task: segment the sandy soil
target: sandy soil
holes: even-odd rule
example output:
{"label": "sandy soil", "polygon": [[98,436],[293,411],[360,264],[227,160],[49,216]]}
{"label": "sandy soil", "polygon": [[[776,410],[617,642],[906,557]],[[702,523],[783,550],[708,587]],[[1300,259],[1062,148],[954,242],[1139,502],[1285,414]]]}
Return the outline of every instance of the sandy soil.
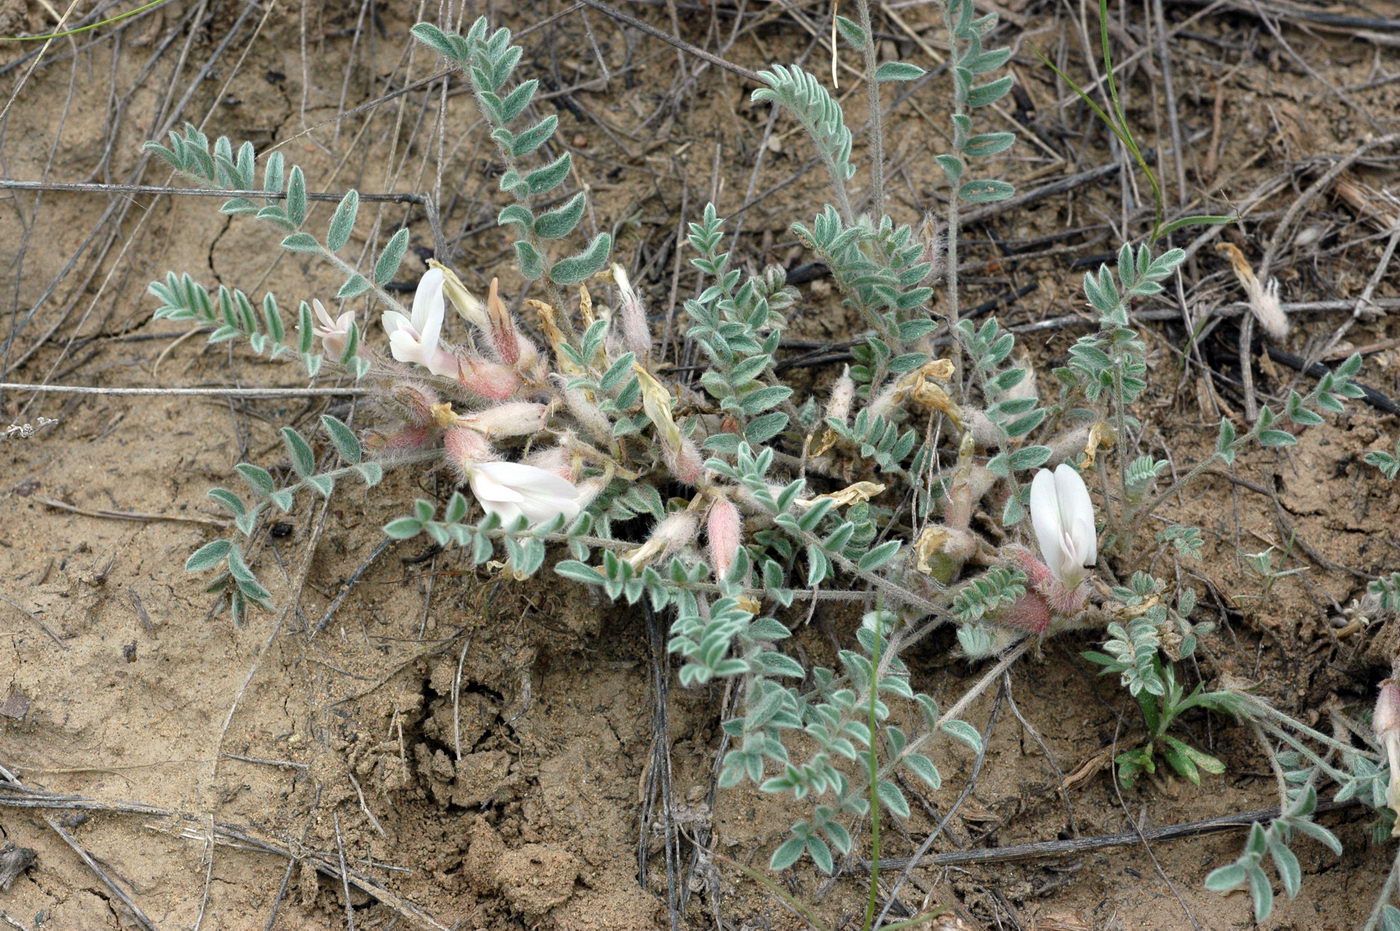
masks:
{"label": "sandy soil", "polygon": [[[40,394],[9,390],[0,395],[3,423],[58,422],[0,449],[0,764],[30,787],[97,802],[0,809],[0,838],[38,856],[0,897],[0,910],[15,927],[81,929],[134,926],[107,875],[156,927],[653,929],[668,926],[667,810],[687,928],[804,928],[780,899],[695,844],[759,870],[803,809],[747,790],[713,792],[724,688],[681,690],[663,651],[665,618],[606,603],[546,573],[526,585],[415,542],[382,548],[378,527],[405,510],[392,502],[451,492],[446,475],[394,473],[372,494],[347,486],[325,507],[309,499],[260,534],[259,568],[285,611],[253,614],[237,627],[181,564],[225,519],[204,494],[242,460],[279,465],[278,427],[357,413],[349,402]],[[28,180],[182,184],[141,156],[140,143],[181,119],[285,153],[320,191],[422,191],[438,198],[449,255],[472,284],[510,272],[507,239],[493,228],[496,163],[459,84],[400,90],[440,67],[405,38],[412,20],[395,6],[173,4],[128,23],[54,42],[39,60],[6,45],[0,177]],[[1186,157],[1162,166],[1173,204],[1180,188],[1209,212],[1248,206],[1251,218],[1223,233],[1255,260],[1279,231],[1277,270],[1287,302],[1359,298],[1389,239],[1385,205],[1323,192],[1291,228],[1279,217],[1337,157],[1398,126],[1392,36],[1259,20],[1246,13],[1167,5],[1171,73]],[[1280,706],[1314,720],[1331,703],[1364,707],[1400,636],[1387,625],[1354,632],[1333,623],[1370,577],[1399,564],[1400,491],[1359,457],[1393,445],[1397,421],[1359,405],[1286,452],[1254,453],[1193,488],[1176,516],[1203,528],[1206,551],[1175,574],[1202,595],[1197,619],[1218,622],[1194,674],[1244,677]],[[786,225],[824,197],[819,171],[790,180],[810,156],[797,130],[749,102],[742,81],[602,18],[573,12],[526,37],[526,67],[543,79],[595,208],[585,225],[618,229],[617,258],[637,270],[657,316],[697,284],[673,237],[712,197],[723,215],[764,194],[744,215],[738,249],[750,261],[802,262]],[[284,253],[257,223],[220,216],[208,198],[45,191],[11,193],[0,225],[5,381],[122,386],[302,384],[300,372],[153,320],[145,283],[172,269],[284,303],[332,293],[340,280],[308,258]],[[1275,803],[1273,779],[1248,732],[1221,718],[1189,717],[1190,736],[1230,765],[1201,788],[1164,777],[1119,790],[1107,764],[1142,728],[1127,695],[1077,655],[1093,637],[1054,639],[966,716],[988,732],[986,759],[943,746],[944,790],[918,795],[913,817],[888,829],[886,855],[907,857],[973,781],[934,853],[1116,834],[1265,808]],[[899,900],[913,910],[945,908],[944,928],[1245,928],[1253,924],[1247,896],[1206,893],[1202,877],[1239,853],[1240,831],[1049,857],[915,869]],[[1112,249],[1126,212],[1140,232],[1146,189],[1119,173],[972,225],[964,255],[970,304],[1036,286],[998,312],[1009,326],[1083,311],[1075,263]],[[1080,26],[1061,9],[1021,0],[1009,8],[1020,90],[1003,115],[1027,137],[1004,169],[1024,190],[1114,161],[1101,127],[1045,75],[1032,47],[1084,74]],[[1157,382],[1141,407],[1147,446],[1189,464],[1209,448],[1220,412],[1241,413],[1236,322],[1226,319],[1181,366],[1179,320],[1147,327]],[[626,5],[635,15],[752,68],[797,59],[824,73],[824,5],[742,7]],[[1268,928],[1348,928],[1364,922],[1393,853],[1368,844],[1370,816],[1353,808],[1321,816],[1348,846],[1342,858],[1302,841],[1303,892],[1279,902]],[[902,219],[914,220],[944,192],[928,153],[943,147],[940,84],[925,87],[890,125],[891,190]],[[1171,149],[1161,59],[1136,7],[1117,26],[1130,116],[1150,146]],[[857,865],[833,881],[801,866],[777,879],[833,927],[858,928],[868,879]],[[1365,349],[1365,382],[1400,397],[1400,317],[1360,317],[1336,350]],[[945,47],[936,8],[905,5],[880,28],[888,52],[928,66]],[[918,687],[954,699],[981,670],[954,658],[946,632],[909,656]],[[1227,264],[1207,246],[1187,266],[1195,320],[1240,297]],[[415,249],[435,246],[426,217],[412,204],[364,208],[354,241],[367,250],[407,222]],[[850,333],[830,287],[805,284],[790,335],[839,341]],[[821,609],[795,640],[810,662],[830,661],[857,618]],[[1237,556],[1292,539],[1291,574],[1266,590]],[[1318,351],[1350,313],[1298,313],[1288,349]],[[1396,190],[1394,143],[1355,162],[1345,179]],[[0,33],[51,28],[47,5],[4,0]],[[1309,380],[1253,353],[1254,388],[1268,398]],[[1065,327],[1028,338],[1036,359],[1058,365],[1083,328]],[[854,74],[842,78],[850,124],[866,120]],[[503,16],[517,30],[558,9],[542,5]],[[1372,288],[1383,301],[1400,293],[1394,266]],[[599,72],[586,21],[613,76],[592,85]]]}

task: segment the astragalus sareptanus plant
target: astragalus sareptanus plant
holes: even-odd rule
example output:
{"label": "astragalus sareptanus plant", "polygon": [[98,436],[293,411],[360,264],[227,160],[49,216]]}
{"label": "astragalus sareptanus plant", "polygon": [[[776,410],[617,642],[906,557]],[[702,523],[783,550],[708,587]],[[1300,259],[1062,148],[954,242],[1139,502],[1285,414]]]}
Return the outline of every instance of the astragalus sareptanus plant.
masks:
{"label": "astragalus sareptanus plant", "polygon": [[[808,860],[827,874],[861,861],[871,877],[864,926],[882,921],[890,886],[878,883],[887,820],[910,817],[909,787],[952,801],[965,787],[954,777],[984,755],[983,735],[960,715],[1018,659],[1066,630],[1089,630],[1101,645],[1081,657],[1117,678],[1142,711],[1130,745],[1112,763],[1122,787],[1168,773],[1204,787],[1226,769],[1178,720],[1193,709],[1251,734],[1278,787],[1278,814],[1253,826],[1240,856],[1205,880],[1216,891],[1247,889],[1259,920],[1269,915],[1276,886],[1291,897],[1303,879],[1295,844],[1342,845],[1313,815],[1322,795],[1369,804],[1381,836],[1395,823],[1388,776],[1400,743],[1400,700],[1387,684],[1370,725],[1359,708],[1331,710],[1331,727],[1296,721],[1211,664],[1213,625],[1193,622],[1197,595],[1178,569],[1200,555],[1202,532],[1165,516],[1180,489],[1253,446],[1284,448],[1362,395],[1356,354],[1246,422],[1222,417],[1213,449],[1189,458],[1152,446],[1138,401],[1156,376],[1133,312],[1164,301],[1187,256],[1168,236],[1214,217],[1156,221],[1083,279],[1075,302],[1097,321],[1058,367],[1036,368],[996,317],[963,313],[958,275],[963,212],[1015,195],[997,171],[1018,140],[985,117],[1010,92],[1009,49],[983,45],[997,21],[966,0],[949,0],[945,13],[952,63],[943,83],[949,147],[935,156],[946,182],[946,207],[911,226],[887,213],[881,109],[924,68],[879,58],[866,2],[834,27],[861,65],[869,98],[870,161],[857,165],[844,110],[820,78],[799,65],[774,64],[751,95],[802,129],[830,179],[831,202],[792,219],[790,231],[829,277],[860,327],[849,335],[850,362],[801,376],[777,357],[789,321],[803,306],[783,267],[756,268],[734,251],[722,211],[708,204],[684,237],[704,286],[673,307],[649,306],[611,254],[612,235],[580,236],[588,193],[572,190],[572,155],[551,144],[559,121],[539,107],[539,86],[508,31],[479,20],[461,34],[419,23],[413,35],[462,73],[501,160],[499,224],[513,236],[513,263],[500,271],[529,296],[510,295],[496,278],[477,290],[431,259],[407,309],[388,291],[410,244],[406,228],[385,241],[372,268],[342,258],[358,218],[358,195],[346,193],[327,223],[308,223],[307,182],[299,166],[190,127],[149,146],[176,169],[208,185],[268,195],[230,199],[221,210],[266,223],[287,250],[321,257],[345,274],[339,292],[286,305],[174,273],[151,285],[161,316],[213,327],[212,342],[232,341],[362,389],[365,427],[322,416],[323,438],[283,428],[291,484],[254,462],[237,465],[241,487],[209,492],[231,514],[236,533],[201,546],[186,567],[207,574],[236,620],[276,602],[249,541],[301,496],[330,496],[358,484],[379,488],[386,470],[445,471],[456,488],[446,500],[410,500],[383,532],[397,541],[422,536],[519,580],[546,572],[605,597],[670,617],[669,647],[681,686],[729,683],[737,700],[723,726],[719,787],[792,796],[806,811],[769,858],[772,871]],[[943,708],[912,678],[904,657],[944,624],[957,628],[951,650],[988,668],[969,690]],[[784,645],[820,605],[855,604],[862,619],[831,667],[810,664]],[[1156,185],[1120,108],[1103,114]],[[1374,614],[1396,607],[1400,575],[1373,583]],[[1251,295],[1263,326],[1277,306],[1276,290],[1256,283]],[[1387,879],[1373,921],[1400,928]],[[659,336],[674,324],[692,354],[685,365]]]}

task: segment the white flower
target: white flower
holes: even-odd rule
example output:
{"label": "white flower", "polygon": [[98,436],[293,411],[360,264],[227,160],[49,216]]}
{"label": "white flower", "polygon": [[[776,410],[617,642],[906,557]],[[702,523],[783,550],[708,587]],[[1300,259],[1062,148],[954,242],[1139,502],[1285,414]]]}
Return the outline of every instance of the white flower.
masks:
{"label": "white flower", "polygon": [[500,461],[473,464],[467,467],[468,479],[472,492],[488,513],[499,515],[504,526],[511,526],[522,514],[532,526],[545,523],[562,514],[568,520],[576,516],[580,510],[578,490],[575,485],[555,473],[530,465]]}
{"label": "white flower", "polygon": [[313,333],[322,340],[324,356],[337,362],[343,357],[355,315],[353,311],[347,311],[334,320],[319,299],[313,299],[312,303],[316,318],[320,325],[313,325]]}
{"label": "white flower", "polygon": [[392,356],[398,361],[416,363],[424,366],[435,375],[455,376],[459,370],[456,357],[439,346],[445,311],[443,294],[444,276],[439,269],[431,269],[420,279],[413,301],[411,318],[395,311],[386,311],[382,316],[382,323],[389,336]]}
{"label": "white flower", "polygon": [[1091,567],[1097,562],[1097,543],[1093,507],[1088,490],[1079,474],[1070,465],[1061,463],[1053,473],[1043,469],[1038,471],[1033,481],[1030,496],[1030,509],[1033,526],[1044,561],[1056,578],[1067,587],[1073,589],[1083,580],[1085,567]]}

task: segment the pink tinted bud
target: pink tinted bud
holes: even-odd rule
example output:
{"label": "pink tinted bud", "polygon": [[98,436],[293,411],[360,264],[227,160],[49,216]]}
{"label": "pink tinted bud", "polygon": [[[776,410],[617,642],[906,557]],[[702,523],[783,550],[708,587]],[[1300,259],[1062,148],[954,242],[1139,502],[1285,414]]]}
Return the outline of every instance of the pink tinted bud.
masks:
{"label": "pink tinted bud", "polygon": [[473,465],[490,460],[495,456],[488,439],[474,430],[464,427],[454,427],[446,432],[443,443],[447,462],[463,481],[469,480]]}
{"label": "pink tinted bud", "polygon": [[707,520],[706,534],[711,565],[717,578],[722,579],[727,577],[737,555],[742,528],[742,518],[734,504],[728,498],[717,498],[711,506]]}
{"label": "pink tinted bud", "polygon": [[[1386,679],[1381,683],[1373,716],[1373,730],[1378,738],[1385,739],[1387,735],[1400,733],[1400,685],[1393,679]],[[1400,779],[1400,774],[1392,772],[1392,779]]]}
{"label": "pink tinted bud", "polygon": [[390,433],[373,433],[367,439],[366,444],[369,449],[387,459],[393,459],[396,455],[428,449],[434,445],[436,438],[436,432],[431,426],[412,426]]}
{"label": "pink tinted bud", "polygon": [[1051,619],[1051,610],[1045,598],[1037,592],[1028,591],[1024,596],[1001,612],[995,619],[1000,623],[1038,634],[1044,634],[1049,627]]}
{"label": "pink tinted bud", "polygon": [[703,472],[703,460],[697,447],[689,437],[682,437],[679,448],[673,449],[668,446],[663,446],[663,458],[675,478],[687,484],[695,485],[700,482]]}
{"label": "pink tinted bud", "polygon": [[647,360],[651,347],[651,336],[647,323],[645,307],[636,291],[632,286],[626,272],[620,264],[612,264],[612,273],[620,295],[619,315],[624,345],[643,362]]}
{"label": "pink tinted bud", "polygon": [[576,472],[573,466],[573,457],[569,450],[560,446],[554,446],[535,452],[526,459],[526,464],[551,472],[571,482],[576,480]]}
{"label": "pink tinted bud", "polygon": [[490,339],[501,361],[512,368],[519,361],[521,354],[514,322],[498,293],[498,279],[493,278],[490,283],[487,301],[487,313],[490,324]]}
{"label": "pink tinted bud", "polygon": [[411,382],[399,382],[391,388],[390,395],[394,404],[408,422],[419,427],[428,426],[434,423],[432,408],[442,402],[437,392],[422,384]]}
{"label": "pink tinted bud", "polygon": [[480,397],[491,400],[504,400],[510,397],[519,389],[521,382],[519,375],[510,367],[486,360],[474,355],[463,355],[459,360],[458,380],[467,390]]}
{"label": "pink tinted bud", "polygon": [[671,555],[686,546],[694,540],[699,530],[699,522],[696,514],[688,509],[672,513],[659,522],[646,542],[625,557],[634,569],[639,569],[656,559]]}
{"label": "pink tinted bud", "polygon": [[[1373,728],[1377,737],[1382,743],[1386,753],[1389,769],[1389,781],[1386,795],[1387,805],[1400,817],[1400,688],[1394,679],[1385,679],[1381,684],[1373,717]],[[1391,837],[1400,836],[1400,819],[1392,829]]]}
{"label": "pink tinted bud", "polygon": [[490,438],[529,436],[541,431],[544,427],[548,409],[543,403],[522,402],[508,402],[491,407],[461,418],[464,425]]}

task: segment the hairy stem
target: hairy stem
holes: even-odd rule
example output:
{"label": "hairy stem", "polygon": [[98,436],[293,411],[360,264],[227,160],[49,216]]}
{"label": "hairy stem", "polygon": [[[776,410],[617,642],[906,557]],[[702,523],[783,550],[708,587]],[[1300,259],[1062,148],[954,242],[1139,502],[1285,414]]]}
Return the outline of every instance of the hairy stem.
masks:
{"label": "hairy stem", "polygon": [[875,43],[868,0],[857,0],[861,28],[866,36],[863,47],[868,101],[871,149],[872,213],[877,222],[884,215],[883,138],[879,84],[876,78],[877,67]]}

